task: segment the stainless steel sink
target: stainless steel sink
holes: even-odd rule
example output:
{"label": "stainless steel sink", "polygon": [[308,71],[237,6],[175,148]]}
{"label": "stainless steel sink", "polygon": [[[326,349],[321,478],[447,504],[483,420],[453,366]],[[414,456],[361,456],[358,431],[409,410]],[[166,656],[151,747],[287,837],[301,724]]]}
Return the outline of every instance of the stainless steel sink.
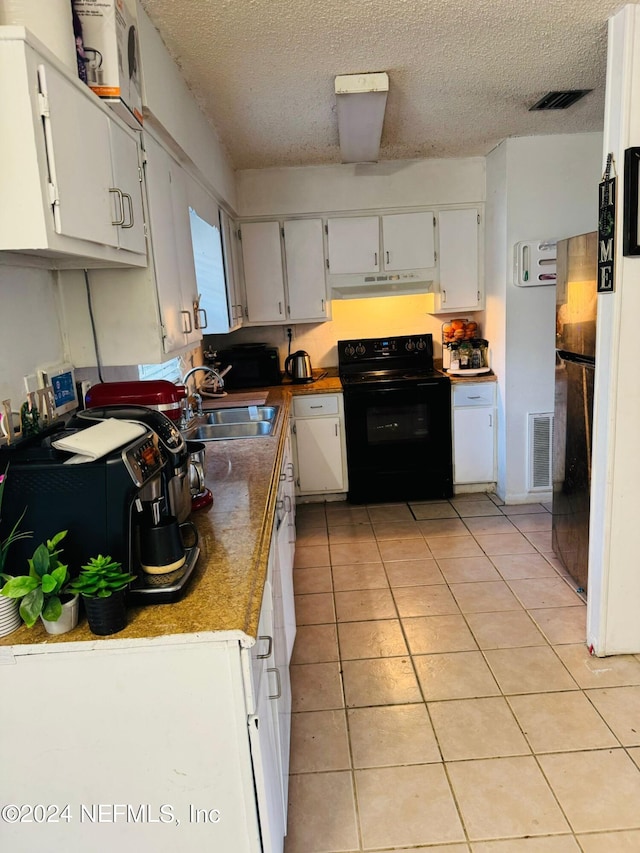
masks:
{"label": "stainless steel sink", "polygon": [[270,435],[273,427],[273,422],[264,420],[260,421],[239,423],[222,423],[206,424],[196,427],[193,432],[189,432],[189,439],[200,440],[204,441],[211,440],[220,440],[238,438],[261,437]]}
{"label": "stainless steel sink", "polygon": [[207,413],[207,424],[231,424],[252,423],[264,421],[273,422],[279,408],[271,406],[244,406],[211,411]]}
{"label": "stainless steel sink", "polygon": [[193,418],[188,427],[182,432],[186,439],[205,441],[241,438],[262,437],[271,435],[279,410],[279,406],[239,406],[230,408],[207,411]]}

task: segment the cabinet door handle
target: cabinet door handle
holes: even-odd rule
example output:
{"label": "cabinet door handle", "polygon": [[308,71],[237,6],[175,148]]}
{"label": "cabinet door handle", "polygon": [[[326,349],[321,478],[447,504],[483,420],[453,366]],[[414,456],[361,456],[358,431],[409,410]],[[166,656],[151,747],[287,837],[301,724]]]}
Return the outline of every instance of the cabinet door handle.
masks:
{"label": "cabinet door handle", "polygon": [[291,504],[291,498],[289,494],[284,495],[285,512],[287,512],[287,513],[291,512],[292,505]]}
{"label": "cabinet door handle", "polygon": [[121,190],[117,187],[109,188],[109,193],[115,194],[119,200],[120,210],[120,218],[112,220],[112,225],[117,226],[123,225],[124,221],[124,207],[123,194]]}
{"label": "cabinet door handle", "polygon": [[287,463],[287,468],[289,469],[290,475],[288,479],[290,483],[294,481],[294,466],[292,462],[288,462],[290,463]]}
{"label": "cabinet door handle", "polygon": [[265,672],[275,672],[277,680],[277,691],[275,695],[269,695],[268,698],[272,700],[278,699],[282,696],[281,681],[279,669],[275,667],[273,668],[267,668]]}
{"label": "cabinet door handle", "polygon": [[201,307],[195,308],[196,327],[200,329],[206,329],[208,325],[208,321],[206,309]]}
{"label": "cabinet door handle", "polygon": [[374,252],[374,266],[378,267],[378,253],[376,252]]}
{"label": "cabinet door handle", "polygon": [[338,424],[335,424],[335,434],[337,438],[338,434]]}
{"label": "cabinet door handle", "polygon": [[489,419],[489,427],[492,427],[493,423],[493,418],[492,414],[490,414],[488,415]]}
{"label": "cabinet door handle", "polygon": [[389,264],[390,262],[390,255],[389,251],[386,251],[386,263]]}
{"label": "cabinet door handle", "polygon": [[442,304],[445,304],[446,302],[446,289],[441,291],[441,298]]}
{"label": "cabinet door handle", "polygon": [[309,409],[322,409],[323,407],[322,403],[317,405],[310,405]]}
{"label": "cabinet door handle", "polygon": [[325,300],[323,297],[321,300],[321,310],[324,314],[325,308]]}
{"label": "cabinet door handle", "polygon": [[481,395],[471,395],[467,398],[470,399],[481,399]]}
{"label": "cabinet door handle", "polygon": [[188,320],[188,328],[182,330],[184,333],[189,334],[193,331],[193,326],[191,316],[191,312],[186,310],[181,310],[181,314],[186,316]]}
{"label": "cabinet door handle", "polygon": [[121,192],[122,196],[127,199],[127,202],[129,214],[129,221],[127,224],[123,223],[122,226],[123,229],[128,229],[133,227],[134,223],[134,219],[133,204],[131,195],[127,193]]}
{"label": "cabinet door handle", "polygon": [[267,641],[267,651],[262,654],[256,655],[256,659],[260,660],[269,658],[271,656],[273,648],[273,638],[268,635],[258,636],[258,641]]}
{"label": "cabinet door handle", "polygon": [[282,310],[282,302],[280,301],[279,300],[278,305],[279,314],[282,315],[283,311]]}

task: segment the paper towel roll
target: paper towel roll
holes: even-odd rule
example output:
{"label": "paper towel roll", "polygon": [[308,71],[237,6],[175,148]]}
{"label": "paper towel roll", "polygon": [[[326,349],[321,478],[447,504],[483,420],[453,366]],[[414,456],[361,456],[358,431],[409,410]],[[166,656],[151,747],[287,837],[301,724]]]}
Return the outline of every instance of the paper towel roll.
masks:
{"label": "paper towel roll", "polygon": [[71,0],[4,0],[0,0],[0,25],[17,25],[26,27],[41,41],[66,65],[76,74],[77,65],[71,6]]}

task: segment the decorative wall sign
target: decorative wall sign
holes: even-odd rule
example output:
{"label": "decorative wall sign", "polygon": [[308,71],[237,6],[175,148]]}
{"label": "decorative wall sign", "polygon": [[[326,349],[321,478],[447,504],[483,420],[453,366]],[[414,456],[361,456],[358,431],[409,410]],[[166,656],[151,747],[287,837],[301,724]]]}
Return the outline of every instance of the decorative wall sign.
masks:
{"label": "decorative wall sign", "polygon": [[635,147],[625,150],[624,179],[624,206],[623,229],[623,255],[628,256],[635,256],[640,255],[640,237],[638,204],[639,206],[640,156],[640,147]]}
{"label": "decorative wall sign", "polygon": [[609,177],[612,163],[612,155],[608,154],[607,165],[603,179],[599,186],[598,248],[598,272],[597,293],[610,293],[614,291],[615,201],[615,191],[616,179]]}

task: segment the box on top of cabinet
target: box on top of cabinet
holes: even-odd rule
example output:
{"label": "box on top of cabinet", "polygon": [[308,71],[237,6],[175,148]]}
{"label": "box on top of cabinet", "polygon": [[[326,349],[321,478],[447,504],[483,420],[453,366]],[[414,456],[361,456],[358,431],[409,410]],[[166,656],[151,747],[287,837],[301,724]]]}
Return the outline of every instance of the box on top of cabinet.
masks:
{"label": "box on top of cabinet", "polygon": [[83,55],[87,76],[87,84],[100,97],[130,126],[139,130],[143,120],[142,115],[141,74],[136,10],[134,2],[125,0],[73,0],[73,8],[78,17],[82,30],[82,44],[78,46],[79,57]]}

